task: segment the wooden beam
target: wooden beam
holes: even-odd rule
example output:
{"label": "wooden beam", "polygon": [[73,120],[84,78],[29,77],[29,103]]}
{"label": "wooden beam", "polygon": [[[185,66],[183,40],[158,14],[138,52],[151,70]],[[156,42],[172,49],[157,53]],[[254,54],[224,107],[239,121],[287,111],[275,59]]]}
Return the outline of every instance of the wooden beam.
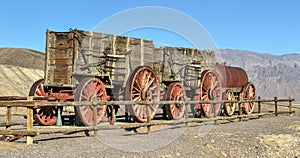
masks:
{"label": "wooden beam", "polygon": [[9,106],[14,107],[33,107],[35,103],[33,102],[35,101],[0,101],[0,107],[11,107]]}
{"label": "wooden beam", "polygon": [[0,127],[12,126],[19,125],[27,125],[27,123],[25,122],[12,122],[8,124],[6,123],[0,123]]}
{"label": "wooden beam", "polygon": [[[33,108],[31,107],[27,107],[27,131],[33,131]],[[26,140],[27,145],[29,145],[33,144],[33,138],[32,136],[28,136],[27,135]],[[32,101],[34,99],[31,97],[27,97],[29,98],[27,99]]]}
{"label": "wooden beam", "polygon": [[0,135],[20,135],[29,136],[33,137],[31,136],[35,136],[39,135],[39,132],[35,131],[19,130],[0,130]]}
{"label": "wooden beam", "polygon": [[141,48],[140,49],[140,54],[141,60],[140,58],[141,62],[140,65],[143,66],[144,66],[144,52],[145,54],[144,49],[144,43],[143,39],[141,39],[140,44]]}
{"label": "wooden beam", "polygon": [[12,109],[12,107],[7,107],[6,121],[6,130],[10,130],[11,129],[11,125],[9,124],[11,124],[11,120],[12,114],[11,115]]}
{"label": "wooden beam", "polygon": [[274,97],[275,109],[275,116],[279,115],[278,114],[278,104],[277,97]]}

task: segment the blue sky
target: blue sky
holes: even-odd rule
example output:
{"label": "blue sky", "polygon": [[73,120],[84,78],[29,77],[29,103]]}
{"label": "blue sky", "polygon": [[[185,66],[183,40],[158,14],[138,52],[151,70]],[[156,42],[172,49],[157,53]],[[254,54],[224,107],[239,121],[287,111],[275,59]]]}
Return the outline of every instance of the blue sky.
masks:
{"label": "blue sky", "polygon": [[[292,0],[263,1],[259,0],[208,0],[204,1],[190,0],[175,0],[171,1],[155,0],[135,0],[101,1],[97,0],[93,1],[60,1],[56,0],[48,1],[37,1],[29,0],[23,1],[12,0],[1,2],[0,18],[2,22],[0,25],[0,47],[19,47],[28,48],[44,52],[45,42],[45,33],[46,29],[58,31],[66,31],[70,28],[76,28],[90,31],[102,21],[121,11],[132,8],[146,6],[157,6],[170,8],[180,11],[193,18],[205,28],[214,40],[218,48],[228,48],[255,51],[255,52],[277,54],[300,53],[300,1]],[[152,39],[157,42],[171,45],[184,46],[187,44],[182,40],[177,40],[176,35],[169,34],[163,31],[156,31],[156,33],[149,33],[149,29],[139,32],[134,32],[127,34],[132,36],[136,35],[143,38]]]}

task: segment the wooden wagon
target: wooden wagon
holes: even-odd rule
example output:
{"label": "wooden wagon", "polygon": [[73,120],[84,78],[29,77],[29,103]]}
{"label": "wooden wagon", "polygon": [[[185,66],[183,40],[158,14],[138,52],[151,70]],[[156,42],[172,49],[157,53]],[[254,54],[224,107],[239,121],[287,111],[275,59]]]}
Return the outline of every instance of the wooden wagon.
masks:
{"label": "wooden wagon", "polygon": [[[215,63],[214,58],[214,52],[205,50],[201,50],[186,48],[181,48],[165,46],[157,48],[154,45],[153,41],[137,38],[101,33],[90,32],[79,30],[70,30],[67,32],[59,32],[47,30],[46,37],[46,53],[44,79],[39,80],[34,83],[28,95],[45,96],[46,100],[38,100],[42,101],[64,102],[69,101],[116,100],[148,101],[155,100],[183,100],[190,99],[210,101],[222,99],[222,91],[221,84],[214,70]],[[42,125],[52,125],[56,123],[59,107],[35,107],[34,117],[37,122]],[[74,109],[76,115],[84,125],[94,125],[92,105],[78,106]],[[198,104],[191,109],[196,115],[199,111],[204,115],[208,117],[215,116],[220,110],[220,104]],[[134,121],[143,122],[147,121],[146,110],[146,105],[131,105],[126,109],[130,114]],[[184,105],[171,104],[169,105],[161,105],[164,108],[169,119],[178,119],[182,117],[184,113]],[[98,106],[97,113],[99,122],[112,116],[112,108],[105,105]],[[152,119],[160,105],[158,105],[150,105],[151,115]]]}

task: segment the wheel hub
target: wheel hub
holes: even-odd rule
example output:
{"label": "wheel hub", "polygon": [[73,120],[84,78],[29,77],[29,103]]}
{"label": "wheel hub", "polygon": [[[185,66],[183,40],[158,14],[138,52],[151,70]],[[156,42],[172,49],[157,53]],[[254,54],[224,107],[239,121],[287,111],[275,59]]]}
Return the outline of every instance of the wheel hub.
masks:
{"label": "wheel hub", "polygon": [[97,100],[97,96],[94,94],[89,97],[89,101],[96,101]]}
{"label": "wheel hub", "polygon": [[208,92],[208,98],[211,100],[213,100],[217,94],[218,93],[214,90],[209,89]]}
{"label": "wheel hub", "polygon": [[[177,101],[181,101],[182,99],[182,97],[180,96],[176,96],[175,100]],[[176,104],[176,108],[179,108],[183,105],[180,104]]]}

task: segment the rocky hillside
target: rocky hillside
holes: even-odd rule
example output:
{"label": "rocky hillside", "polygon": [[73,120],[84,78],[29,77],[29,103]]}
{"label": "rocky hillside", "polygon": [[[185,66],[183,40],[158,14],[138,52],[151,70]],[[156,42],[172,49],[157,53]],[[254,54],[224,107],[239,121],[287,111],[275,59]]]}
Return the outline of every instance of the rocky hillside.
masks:
{"label": "rocky hillside", "polygon": [[44,66],[44,60],[45,56],[44,53],[38,52],[33,50],[17,48],[0,48],[0,57],[1,55],[0,62],[0,96],[27,96],[29,92],[31,86],[37,79],[43,78]]}
{"label": "rocky hillside", "polygon": [[287,98],[289,95],[296,99],[297,102],[299,102],[300,94],[300,54],[291,54],[278,56],[269,54],[265,54],[239,50],[226,49],[224,50],[216,50],[217,57],[217,61],[226,61],[227,65],[240,67],[244,68],[247,72],[251,82],[253,82],[256,86],[258,96],[259,95],[266,98],[272,98],[275,96],[282,98]]}
{"label": "rocky hillside", "polygon": [[[299,103],[300,93],[300,54],[293,54],[278,56],[247,51],[227,49],[222,50],[216,50],[216,58],[218,62],[226,61],[227,65],[240,67],[244,68],[247,72],[251,82],[255,83],[257,90],[257,94],[265,98],[272,98],[275,96],[282,98],[286,98],[291,95]],[[43,77],[44,63],[45,54],[43,53],[28,49],[10,48],[0,48],[0,53],[1,57],[0,62],[0,95],[27,95],[33,82]]]}
{"label": "rocky hillside", "polygon": [[35,69],[44,70],[45,62],[45,55],[44,53],[29,49],[19,48],[0,48],[0,57],[1,55],[0,64],[2,65],[6,65],[19,66],[25,68]]}

